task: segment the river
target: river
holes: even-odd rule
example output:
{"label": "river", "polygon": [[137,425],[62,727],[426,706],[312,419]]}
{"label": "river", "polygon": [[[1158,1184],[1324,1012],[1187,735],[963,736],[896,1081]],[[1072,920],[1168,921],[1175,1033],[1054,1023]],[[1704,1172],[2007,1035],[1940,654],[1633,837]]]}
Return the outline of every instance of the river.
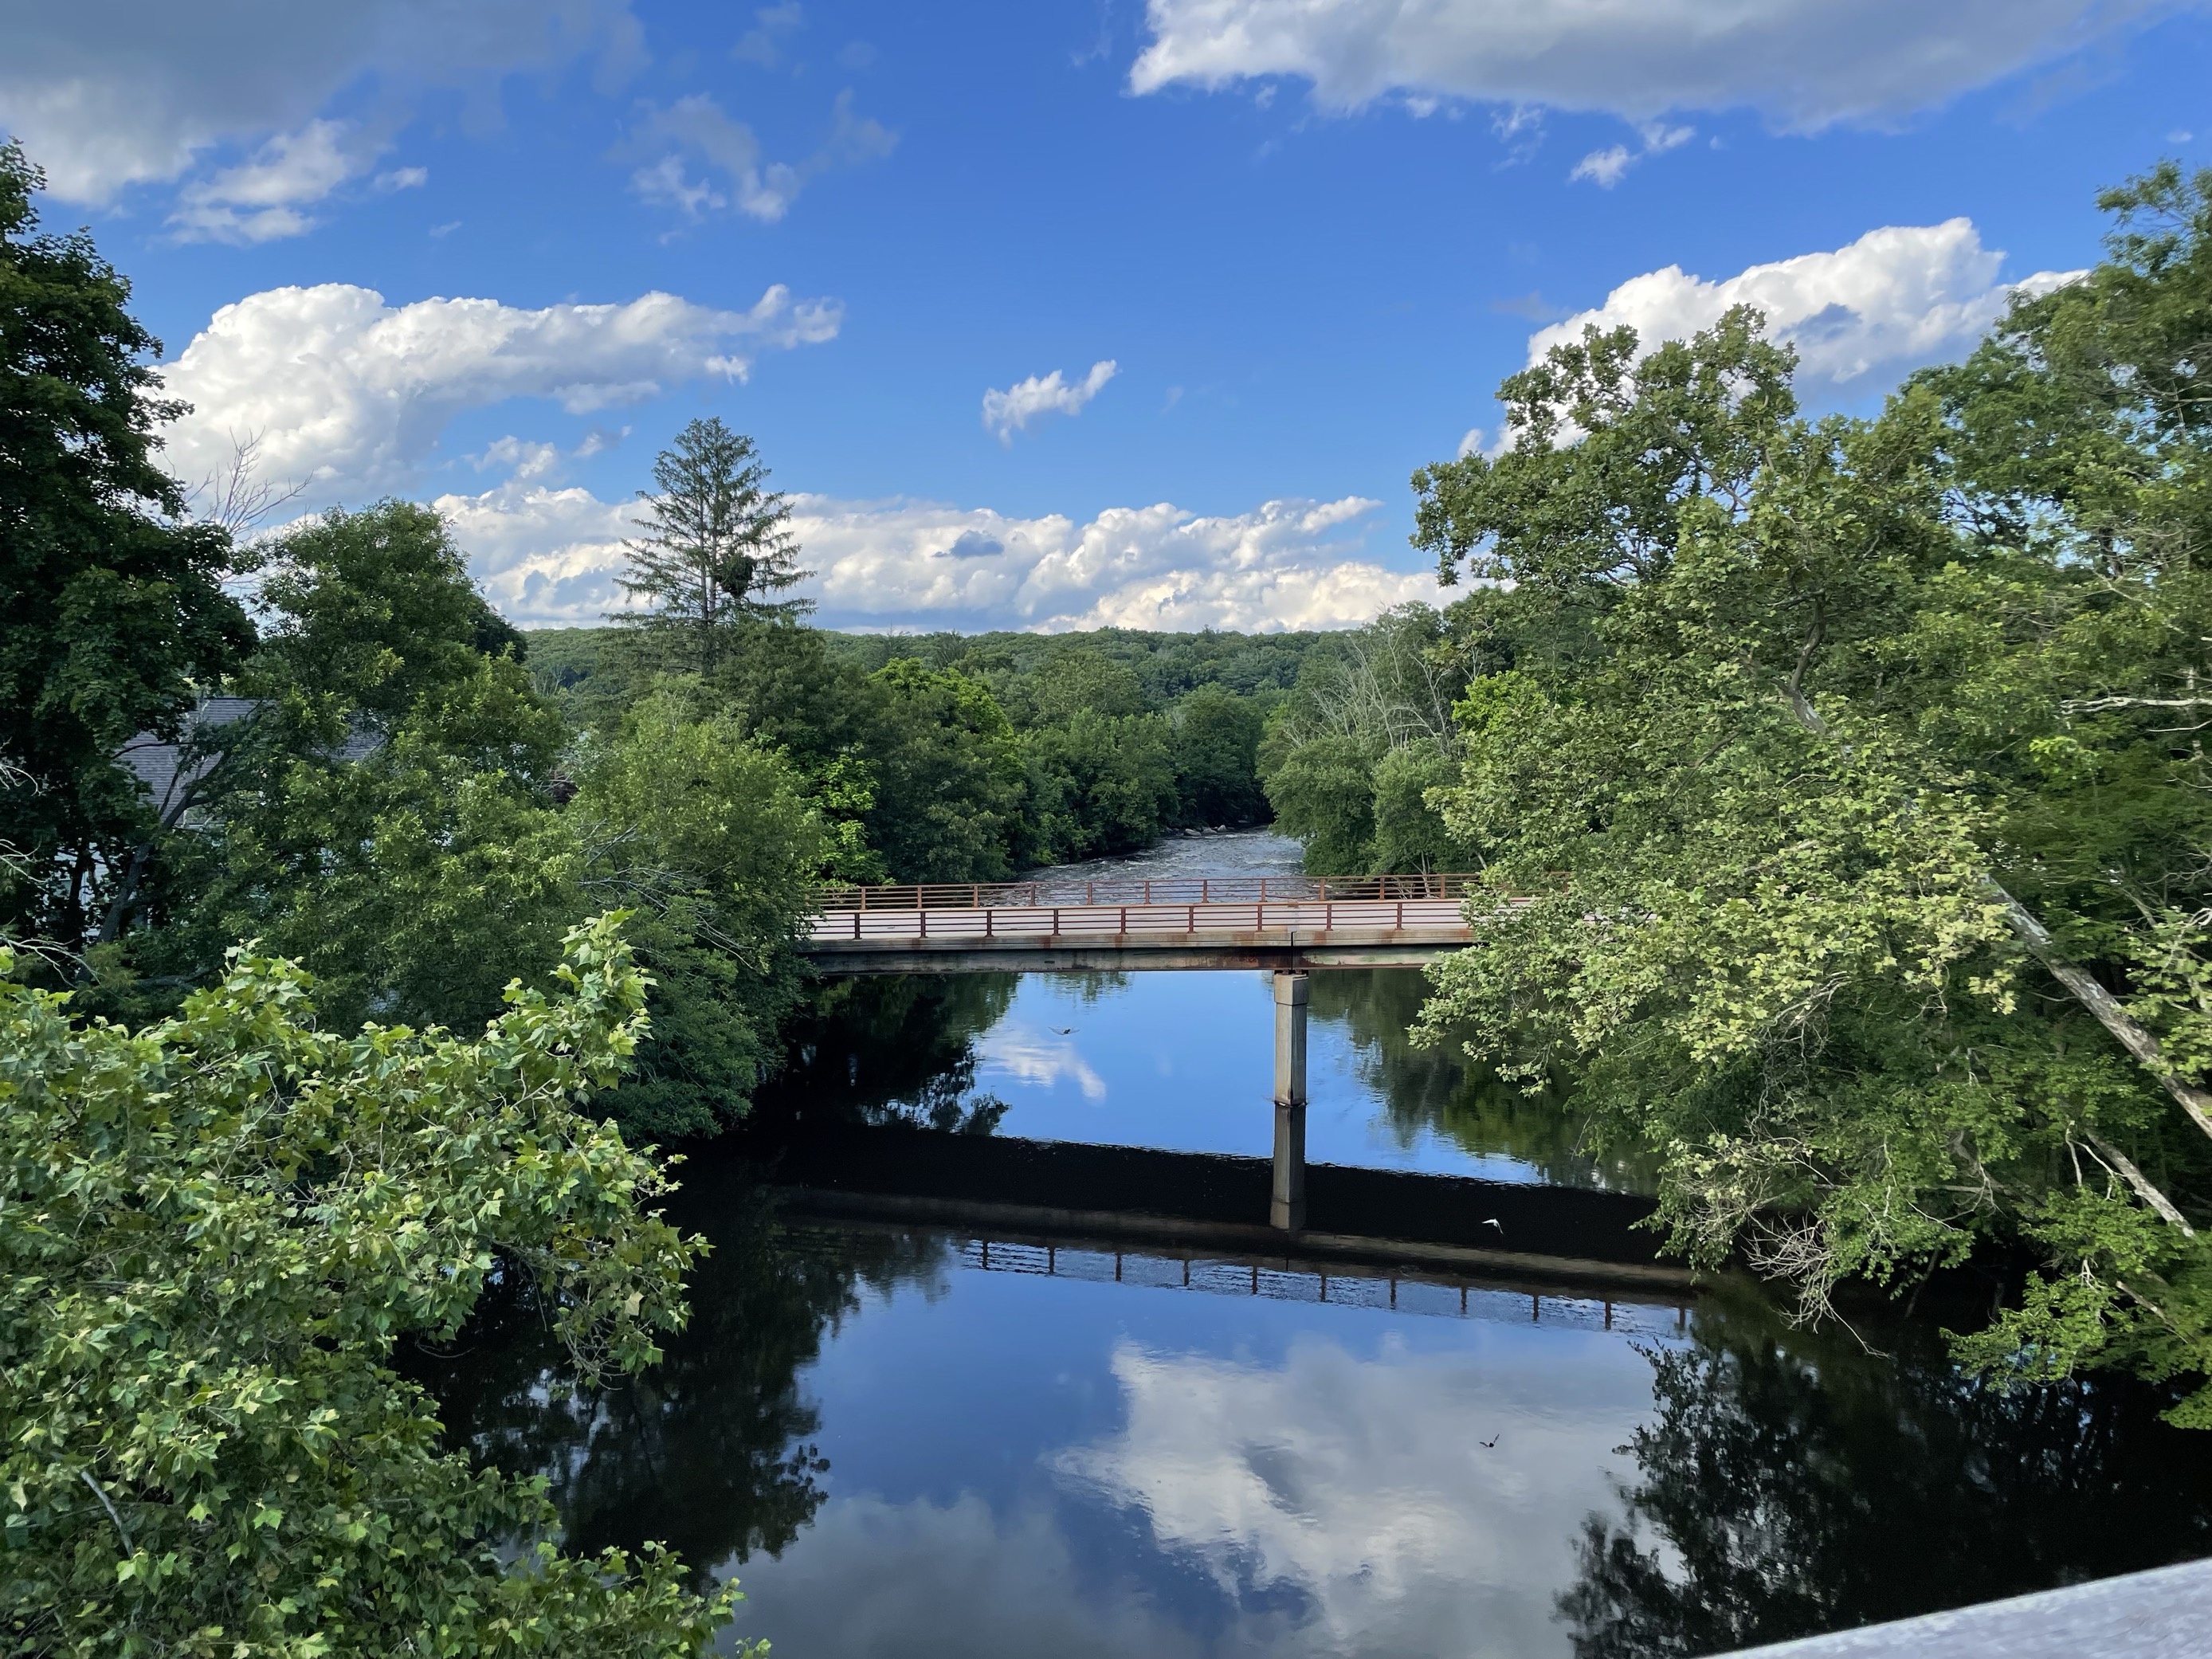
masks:
{"label": "river", "polygon": [[[457,1441],[509,1468],[547,1474],[577,1545],[665,1540],[702,1571],[744,1583],[739,1634],[771,1638],[780,1659],[1164,1659],[1251,1655],[1607,1659],[1704,1653],[2212,1553],[2212,1437],[2163,1426],[2146,1390],[2117,1381],[1989,1394],[1951,1373],[1932,1320],[1871,1311],[1853,1334],[1796,1331],[1746,1288],[1639,1302],[1420,1281],[1325,1303],[1305,1278],[1065,1245],[1057,1254],[933,1231],[778,1221],[739,1158],[697,1158],[674,1214],[714,1242],[691,1287],[695,1319],[653,1372],[595,1398],[567,1396],[542,1322],[521,1299],[496,1302],[454,1354],[422,1358]],[[858,982],[835,988],[761,1108],[764,1132],[793,1113],[1203,1152],[1266,1152],[1270,1000],[1263,975],[1164,974]],[[1315,1160],[1632,1189],[1649,1181],[1634,1160],[1593,1157],[1569,1106],[1528,1100],[1404,1035],[1421,994],[1415,973],[1316,975],[1309,1146]],[[1296,854],[1271,836],[1173,842],[1144,860],[1156,870],[1254,871]]]}

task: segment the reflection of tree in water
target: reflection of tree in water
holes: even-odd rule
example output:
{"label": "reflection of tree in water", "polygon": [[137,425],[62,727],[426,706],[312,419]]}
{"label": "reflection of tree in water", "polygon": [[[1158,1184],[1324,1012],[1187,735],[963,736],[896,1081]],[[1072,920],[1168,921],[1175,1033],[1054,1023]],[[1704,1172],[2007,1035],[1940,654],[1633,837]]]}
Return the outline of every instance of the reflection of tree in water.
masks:
{"label": "reflection of tree in water", "polygon": [[1792,1331],[1763,1305],[1710,1298],[1700,1305],[1687,1347],[1653,1351],[1656,1418],[1632,1439],[1638,1479],[1619,1488],[1626,1518],[1590,1517],[1580,1545],[1582,1579],[1559,1600],[1578,1659],[1627,1659],[1701,1655],[1911,1615],[2201,1556],[2212,1551],[2212,1437],[2157,1421],[2166,1401],[2142,1385],[2113,1376],[1996,1394],[1955,1374],[1929,1322],[1882,1331],[1878,1343],[1894,1355],[1870,1356],[1844,1334]]}
{"label": "reflection of tree in water", "polygon": [[510,1472],[545,1475],[572,1547],[586,1551],[659,1539],[698,1573],[761,1551],[776,1556],[810,1523],[824,1495],[817,1478],[829,1468],[814,1448],[819,1418],[797,1380],[866,1288],[940,1279],[946,1268],[941,1241],[904,1234],[786,1232],[773,1219],[764,1194],[728,1174],[695,1180],[674,1222],[708,1235],[714,1247],[690,1275],[689,1327],[664,1341],[665,1358],[640,1376],[585,1394],[565,1387],[565,1354],[528,1294],[512,1289],[489,1303],[451,1355],[415,1354],[409,1367],[439,1398],[450,1440]]}
{"label": "reflection of tree in water", "polygon": [[783,1071],[757,1092],[753,1115],[756,1132],[773,1138],[802,1115],[816,1122],[894,1124],[988,1133],[1007,1109],[995,1097],[975,1094],[975,1037],[1002,1018],[1013,998],[1015,975],[864,975],[819,984],[804,1014],[787,1023],[788,1050]]}
{"label": "reflection of tree in water", "polygon": [[1656,1176],[1649,1159],[1632,1153],[1596,1156],[1581,1143],[1585,1115],[1549,1091],[1533,1096],[1473,1065],[1452,1045],[1417,1049],[1408,1034],[1427,994],[1426,981],[1417,969],[1321,971],[1310,976],[1310,1017],[1346,1027],[1354,1049],[1357,1075],[1383,1103],[1389,1123],[1401,1146],[1410,1146],[1426,1127],[1474,1155],[1503,1156],[1532,1166],[1551,1184],[1650,1191]]}

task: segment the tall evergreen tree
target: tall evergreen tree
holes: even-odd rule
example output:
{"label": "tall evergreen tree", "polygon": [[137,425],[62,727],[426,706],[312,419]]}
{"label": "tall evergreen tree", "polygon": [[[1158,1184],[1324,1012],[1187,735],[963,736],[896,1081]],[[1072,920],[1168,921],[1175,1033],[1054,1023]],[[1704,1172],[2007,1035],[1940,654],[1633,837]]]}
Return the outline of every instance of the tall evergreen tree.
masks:
{"label": "tall evergreen tree", "polygon": [[0,146],[0,754],[13,773],[0,787],[0,837],[22,852],[27,880],[0,886],[0,929],[27,928],[72,944],[89,935],[151,812],[114,756],[141,729],[173,735],[195,690],[229,669],[252,638],[247,617],[221,586],[231,552],[223,530],[185,522],[184,496],[155,461],[156,428],[183,409],[159,399],[151,362],[161,348],[125,309],[130,287],[82,234],[40,234],[32,198],[44,180],[15,143]]}
{"label": "tall evergreen tree", "polygon": [[653,471],[657,492],[641,491],[647,534],[626,544],[628,572],[617,580],[627,593],[647,601],[647,611],[617,614],[613,619],[656,634],[676,662],[707,673],[726,654],[736,632],[749,623],[792,620],[812,609],[808,600],[777,598],[811,574],[798,568],[799,544],[789,529],[787,499],[766,488],[768,473],[750,436],[732,432],[716,416],[691,421],[657,459]]}

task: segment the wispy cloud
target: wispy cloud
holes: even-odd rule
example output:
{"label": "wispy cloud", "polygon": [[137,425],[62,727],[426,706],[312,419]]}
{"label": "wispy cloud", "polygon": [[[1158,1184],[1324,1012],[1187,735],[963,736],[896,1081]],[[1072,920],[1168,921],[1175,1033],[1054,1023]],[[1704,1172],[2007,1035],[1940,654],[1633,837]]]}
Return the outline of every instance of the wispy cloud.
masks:
{"label": "wispy cloud", "polygon": [[1569,173],[1571,181],[1590,181],[1608,191],[1616,185],[1632,166],[1649,157],[1678,148],[1695,137],[1695,129],[1686,126],[1671,126],[1661,121],[1645,124],[1639,131],[1641,147],[1634,151],[1620,143],[1585,155]]}
{"label": "wispy cloud", "polygon": [[1058,368],[1043,377],[1031,376],[1005,390],[988,389],[982,398],[982,423],[1005,444],[1011,445],[1015,432],[1027,430],[1031,425],[1052,414],[1078,415],[1118,372],[1115,360],[1102,360],[1094,363],[1081,382],[1067,383]]}
{"label": "wispy cloud", "polygon": [[666,106],[646,106],[637,127],[618,152],[641,161],[631,176],[633,187],[647,202],[672,208],[692,220],[728,207],[768,223],[781,219],[808,183],[833,168],[890,155],[898,136],[876,121],[855,113],[853,92],[847,88],[834,100],[830,135],[813,155],[798,162],[764,161],[763,146],[750,125],[732,117],[712,95],[692,94]]}
{"label": "wispy cloud", "polygon": [[[299,235],[314,228],[318,221],[306,210],[371,167],[384,145],[368,139],[346,123],[316,119],[296,131],[271,137],[245,161],[186,186],[168,222],[179,240],[253,244]],[[428,177],[422,169],[410,169],[416,184]]]}

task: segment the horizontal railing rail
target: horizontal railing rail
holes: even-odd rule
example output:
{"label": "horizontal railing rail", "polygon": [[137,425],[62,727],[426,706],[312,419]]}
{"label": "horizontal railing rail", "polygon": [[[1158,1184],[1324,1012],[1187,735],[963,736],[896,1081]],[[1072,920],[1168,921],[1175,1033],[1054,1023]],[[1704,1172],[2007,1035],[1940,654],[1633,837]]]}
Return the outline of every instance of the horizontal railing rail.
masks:
{"label": "horizontal railing rail", "polygon": [[825,886],[817,890],[817,904],[823,914],[953,909],[1078,908],[1462,899],[1479,889],[1480,878],[1474,874],[1454,872],[1352,878],[1268,877],[1138,878],[1057,881],[1049,875],[1018,882]]}
{"label": "horizontal railing rail", "polygon": [[903,909],[849,908],[817,915],[811,929],[811,940],[826,945],[842,940],[1037,940],[1067,936],[1128,938],[1133,934],[1190,939],[1288,930],[1324,937],[1339,930],[1461,936],[1470,931],[1461,896],[1429,896],[1407,897],[1304,898],[1115,904],[922,906]]}

